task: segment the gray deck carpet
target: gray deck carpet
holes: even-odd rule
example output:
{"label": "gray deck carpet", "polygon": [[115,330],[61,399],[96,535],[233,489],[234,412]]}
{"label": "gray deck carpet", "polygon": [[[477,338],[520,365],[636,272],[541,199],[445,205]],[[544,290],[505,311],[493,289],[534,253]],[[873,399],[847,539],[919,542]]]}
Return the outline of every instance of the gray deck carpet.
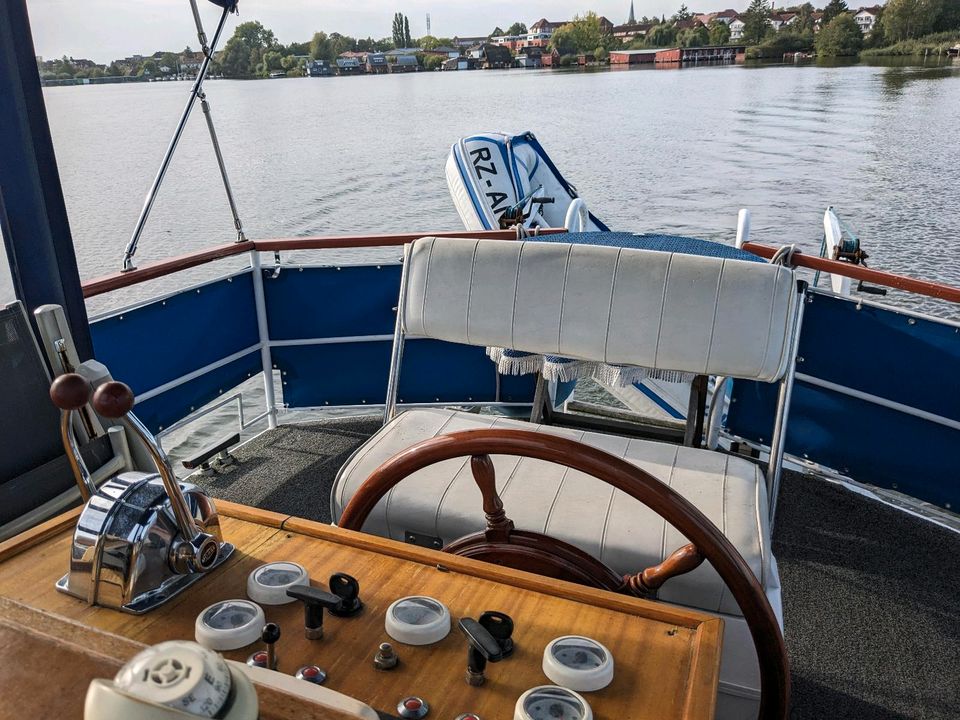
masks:
{"label": "gray deck carpet", "polygon": [[[774,543],[782,581],[787,644],[792,663],[793,681],[792,719],[942,719],[960,717],[960,536],[840,487],[793,473],[784,473]],[[241,466],[218,476],[200,482],[215,496],[277,511],[329,522],[329,494],[336,471],[356,448],[380,426],[379,418],[348,418],[304,425],[287,425],[252,440],[237,451]]]}

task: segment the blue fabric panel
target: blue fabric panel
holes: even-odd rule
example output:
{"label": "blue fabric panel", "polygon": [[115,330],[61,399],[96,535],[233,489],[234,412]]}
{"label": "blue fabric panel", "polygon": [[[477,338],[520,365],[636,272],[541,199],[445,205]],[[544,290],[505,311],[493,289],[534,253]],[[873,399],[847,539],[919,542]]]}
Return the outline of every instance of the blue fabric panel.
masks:
{"label": "blue fabric panel", "polygon": [[584,244],[679,253],[765,263],[766,260],[745,251],[720,243],[689,237],[647,233],[641,234],[622,232],[585,232],[581,233],[565,233],[540,236],[533,239],[540,242],[550,242]]}
{"label": "blue fabric panel", "polygon": [[[354,266],[322,268],[283,269],[276,279],[265,272],[264,288],[269,330],[271,340],[280,340],[393,334],[396,316],[394,311],[399,293],[401,265],[383,265],[381,266]],[[398,256],[402,255],[402,250],[397,248]]]}
{"label": "blue fabric panel", "polygon": [[955,326],[898,313],[890,309],[861,305],[859,310],[855,301],[814,293],[806,307],[799,354],[803,361],[797,365],[799,372],[949,418],[960,421],[960,332]]}
{"label": "blue fabric panel", "polygon": [[[284,404],[290,407],[381,404],[385,401],[392,342],[378,341],[322,345],[277,347],[272,350],[274,363],[282,372]],[[398,399],[404,402],[465,402],[494,401],[496,396],[495,367],[482,348],[430,340],[408,340],[405,346]],[[504,377],[501,386],[501,400],[509,402],[531,402],[534,386],[533,378]]]}
{"label": "blue fabric panel", "polygon": [[254,351],[224,366],[136,405],[135,412],[141,421],[154,433],[168,426],[209,402],[226,393],[262,370],[259,349]]}
{"label": "blue fabric panel", "polygon": [[[863,305],[858,311],[856,302],[817,294],[806,308],[799,352],[798,372],[953,419],[960,419],[960,381],[956,380],[960,359],[960,333],[952,326],[898,313],[893,310]],[[960,503],[960,472],[957,468],[954,449],[960,446],[960,431],[797,380],[794,390],[786,443],[787,452],[832,467],[861,481],[897,490],[931,502],[956,506]],[[748,439],[769,444],[778,386],[736,380],[727,426],[731,432]]]}
{"label": "blue fabric panel", "polygon": [[[960,502],[960,474],[953,449],[960,446],[960,431],[805,383],[797,382],[794,389],[787,436],[787,452],[832,467],[857,480],[896,490],[935,504],[956,508]],[[777,386],[735,381],[735,403],[732,407],[728,423],[736,434],[769,444]]]}
{"label": "blue fabric panel", "polygon": [[138,395],[259,343],[251,275],[247,273],[182,292],[174,296],[105,318],[90,325],[96,358],[107,365],[115,378],[127,383]]}

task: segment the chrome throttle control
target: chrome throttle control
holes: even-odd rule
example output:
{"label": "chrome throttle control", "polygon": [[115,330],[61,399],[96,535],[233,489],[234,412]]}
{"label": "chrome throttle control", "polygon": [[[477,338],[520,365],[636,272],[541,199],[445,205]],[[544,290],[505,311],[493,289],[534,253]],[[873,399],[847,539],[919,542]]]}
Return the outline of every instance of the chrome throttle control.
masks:
{"label": "chrome throttle control", "polygon": [[[50,387],[50,398],[62,412],[61,433],[67,455],[73,467],[82,496],[87,502],[74,533],[69,573],[58,581],[57,589],[95,604],[140,614],[169,600],[229,557],[235,548],[222,540],[218,516],[213,501],[194,485],[178,483],[169,461],[150,432],[131,412],[135,399],[130,387],[112,380],[99,386],[90,400],[90,385],[81,375],[70,373],[59,376]],[[94,487],[81,456],[70,416],[90,402],[101,417],[119,422],[131,440],[138,440],[156,466],[157,473],[128,471],[112,476],[99,488]]]}

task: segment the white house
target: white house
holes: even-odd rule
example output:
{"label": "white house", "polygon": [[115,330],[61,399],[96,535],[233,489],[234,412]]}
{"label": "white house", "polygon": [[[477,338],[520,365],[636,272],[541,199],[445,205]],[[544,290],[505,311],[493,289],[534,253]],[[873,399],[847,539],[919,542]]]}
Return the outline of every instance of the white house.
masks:
{"label": "white house", "polygon": [[744,21],[739,16],[729,23],[730,33],[730,40],[739,40],[742,38],[745,27]]}
{"label": "white house", "polygon": [[862,7],[854,14],[854,19],[862,33],[866,34],[872,31],[876,23],[880,10],[880,6],[874,6],[870,7]]}

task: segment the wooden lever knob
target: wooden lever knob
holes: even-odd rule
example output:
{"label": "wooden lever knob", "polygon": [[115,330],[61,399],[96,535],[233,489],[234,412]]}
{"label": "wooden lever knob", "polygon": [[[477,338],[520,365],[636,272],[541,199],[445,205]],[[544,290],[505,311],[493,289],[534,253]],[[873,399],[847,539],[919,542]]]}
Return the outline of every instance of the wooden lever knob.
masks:
{"label": "wooden lever knob", "polygon": [[120,418],[129,412],[134,407],[135,397],[131,389],[126,384],[116,381],[111,381],[100,386],[94,393],[92,402],[95,410],[99,415],[108,418]]}
{"label": "wooden lever knob", "polygon": [[644,596],[654,593],[669,579],[696,569],[704,561],[704,557],[692,542],[676,550],[660,564],[650,567],[634,576],[626,576],[624,580],[627,586],[631,587],[637,594]]}
{"label": "wooden lever knob", "polygon": [[62,410],[67,411],[77,410],[89,402],[91,389],[88,381],[78,374],[74,373],[68,373],[58,376],[52,383],[49,392],[50,397],[55,406]]}

